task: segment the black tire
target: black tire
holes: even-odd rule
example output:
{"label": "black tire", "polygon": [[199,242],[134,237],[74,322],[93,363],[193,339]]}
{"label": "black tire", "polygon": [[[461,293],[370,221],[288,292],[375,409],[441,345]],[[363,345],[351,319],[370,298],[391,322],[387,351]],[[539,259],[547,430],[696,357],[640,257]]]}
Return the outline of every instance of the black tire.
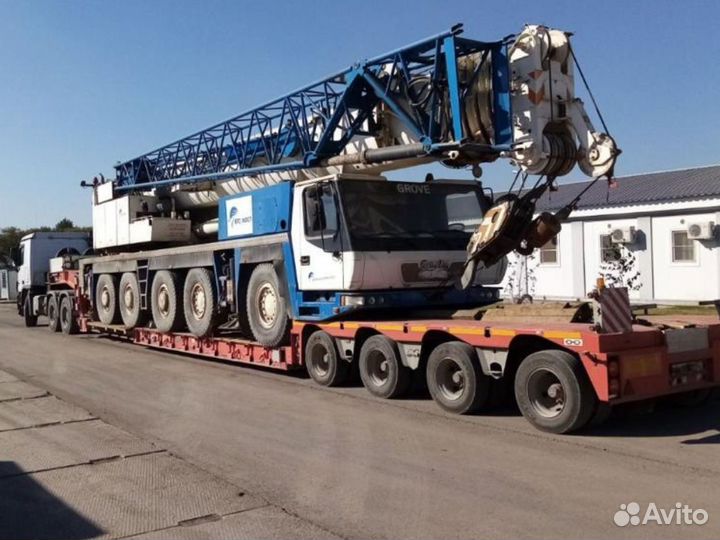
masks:
{"label": "black tire", "polygon": [[151,291],[151,307],[152,315],[155,326],[159,331],[166,332],[176,331],[180,329],[183,321],[182,312],[182,299],[180,291],[178,275],[174,272],[165,270],[161,270],[156,272],[152,282]]}
{"label": "black tire", "polygon": [[217,324],[218,313],[217,296],[213,273],[207,268],[194,268],[189,271],[185,278],[183,296],[184,316],[189,331],[198,337],[205,337],[212,334]]}
{"label": "black tire", "polygon": [[490,394],[490,378],[483,374],[475,351],[470,345],[457,341],[442,343],[434,349],[427,360],[426,375],[428,389],[433,399],[442,409],[455,414],[466,414],[478,411],[487,404]]}
{"label": "black tire", "polygon": [[131,329],[141,325],[143,322],[143,313],[141,309],[139,284],[136,273],[132,272],[127,272],[122,274],[119,284],[118,293],[118,299],[120,315],[123,325],[127,329]]}
{"label": "black tire", "polygon": [[282,344],[288,340],[290,324],[287,314],[287,299],[281,294],[283,289],[277,274],[274,269],[272,264],[267,263],[256,266],[248,283],[246,302],[248,320],[254,339],[262,345],[272,347]]}
{"label": "black tire", "polygon": [[59,316],[59,308],[56,295],[52,294],[53,295],[48,296],[47,303],[47,315],[49,323],[48,327],[51,332],[58,332],[61,330]]}
{"label": "black tire", "polygon": [[244,271],[241,275],[238,284],[236,296],[237,306],[237,320],[238,328],[241,334],[248,339],[253,339],[253,333],[250,325],[247,307],[247,294],[250,275],[249,271]]}
{"label": "black tire", "polygon": [[579,359],[568,352],[557,350],[546,350],[531,354],[520,364],[515,380],[515,394],[517,403],[523,416],[534,426],[543,431],[560,434],[572,432],[586,426],[596,409],[597,399],[594,390],[589,382]]}
{"label": "black tire", "polygon": [[347,381],[350,371],[350,363],[341,358],[334,340],[327,332],[321,331],[315,331],[308,339],[305,346],[305,360],[307,372],[314,381],[320,385],[332,387],[341,385]]}
{"label": "black tire", "polygon": [[35,327],[37,324],[38,317],[33,311],[32,302],[32,298],[30,294],[27,294],[23,306],[23,312],[24,322],[26,327]]}
{"label": "black tire", "polygon": [[96,287],[95,306],[95,310],[100,321],[104,324],[110,325],[119,323],[120,319],[120,315],[118,299],[118,280],[116,276],[111,274],[101,274],[98,278]]}
{"label": "black tire", "polygon": [[406,393],[409,388],[411,380],[411,370],[402,364],[398,346],[394,341],[383,335],[373,335],[363,343],[359,356],[359,370],[362,383],[369,392],[378,397],[389,399],[400,397]]}
{"label": "black tire", "polygon": [[60,302],[59,311],[59,317],[61,329],[64,334],[69,335],[78,333],[79,329],[77,320],[75,316],[73,303],[72,299],[69,295],[65,295]]}

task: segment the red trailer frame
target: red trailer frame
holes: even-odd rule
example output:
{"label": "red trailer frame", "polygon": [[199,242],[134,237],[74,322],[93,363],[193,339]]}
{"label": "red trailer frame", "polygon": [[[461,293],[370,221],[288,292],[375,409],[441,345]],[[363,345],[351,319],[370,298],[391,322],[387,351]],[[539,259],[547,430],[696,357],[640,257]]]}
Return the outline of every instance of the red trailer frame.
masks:
{"label": "red trailer frame", "polygon": [[[219,360],[259,366],[285,371],[304,367],[303,351],[309,334],[315,330],[323,330],[335,338],[353,340],[357,346],[371,335],[382,334],[399,343],[421,345],[421,358],[428,355],[423,346],[430,347],[442,341],[458,340],[483,350],[523,355],[529,350],[556,348],[578,355],[600,402],[616,404],[666,396],[671,394],[720,386],[720,323],[699,327],[707,330],[709,347],[690,351],[669,352],[663,333],[655,327],[634,326],[632,332],[624,334],[601,334],[582,323],[547,323],[537,326],[532,324],[507,322],[496,324],[470,320],[350,321],[323,323],[295,322],[292,327],[290,345],[274,348],[265,347],[249,340],[228,336],[201,338],[185,333],[164,333],[148,328],[137,328],[128,332],[119,327],[106,326],[83,318],[80,325],[81,331],[96,331],[125,337],[140,345]],[[685,374],[676,367],[702,361],[702,371]]]}

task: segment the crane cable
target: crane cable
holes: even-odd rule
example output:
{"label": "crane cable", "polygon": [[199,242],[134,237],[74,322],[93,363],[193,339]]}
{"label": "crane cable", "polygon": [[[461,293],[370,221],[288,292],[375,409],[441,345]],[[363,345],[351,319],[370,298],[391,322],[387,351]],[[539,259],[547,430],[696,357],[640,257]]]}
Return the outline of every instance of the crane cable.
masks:
{"label": "crane cable", "polygon": [[603,127],[605,133],[611,136],[610,130],[609,130],[602,114],[592,91],[577,58],[575,54],[572,45],[568,39],[568,46],[570,53],[577,68],[584,86],[593,104],[595,110],[600,120]]}

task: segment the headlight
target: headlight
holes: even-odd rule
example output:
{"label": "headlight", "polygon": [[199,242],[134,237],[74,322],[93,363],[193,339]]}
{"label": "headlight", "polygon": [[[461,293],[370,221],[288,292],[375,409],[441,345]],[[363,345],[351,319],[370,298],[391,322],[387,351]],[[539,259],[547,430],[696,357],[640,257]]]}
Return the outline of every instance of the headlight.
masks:
{"label": "headlight", "polygon": [[341,301],[341,306],[363,306],[365,303],[365,298],[361,296],[342,296]]}

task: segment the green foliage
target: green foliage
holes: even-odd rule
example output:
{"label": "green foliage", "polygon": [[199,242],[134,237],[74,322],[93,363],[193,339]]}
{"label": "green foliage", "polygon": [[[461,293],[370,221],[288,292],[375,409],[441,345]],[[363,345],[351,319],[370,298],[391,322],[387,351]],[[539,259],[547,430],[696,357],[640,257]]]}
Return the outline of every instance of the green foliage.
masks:
{"label": "green foliage", "polygon": [[72,220],[64,218],[55,225],[54,230],[57,231],[70,231],[77,230]]}

